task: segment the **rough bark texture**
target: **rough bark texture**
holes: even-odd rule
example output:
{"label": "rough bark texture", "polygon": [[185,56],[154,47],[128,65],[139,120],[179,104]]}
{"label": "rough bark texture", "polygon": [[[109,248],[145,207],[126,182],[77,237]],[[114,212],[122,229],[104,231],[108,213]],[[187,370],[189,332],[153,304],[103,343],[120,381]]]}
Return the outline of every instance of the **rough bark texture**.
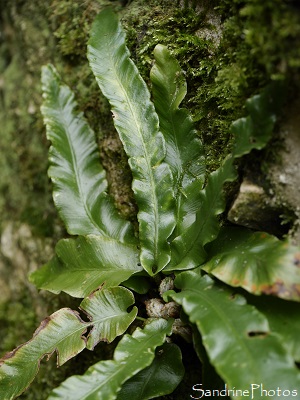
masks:
{"label": "rough bark texture", "polygon": [[[157,43],[166,44],[175,54],[186,73],[188,84],[188,94],[185,105],[192,111],[197,127],[205,145],[209,170],[215,169],[230,150],[231,142],[229,131],[230,122],[244,115],[243,105],[247,98],[256,93],[273,79],[285,79],[287,83],[286,105],[280,117],[272,143],[264,152],[252,154],[240,165],[242,189],[235,187],[229,190],[228,199],[238,196],[229,214],[231,221],[258,229],[264,229],[281,237],[290,230],[299,244],[299,189],[300,185],[299,150],[299,82],[300,9],[297,1],[267,0],[231,0],[213,1],[135,0],[129,1],[89,0],[40,0],[0,0],[0,168],[1,172],[0,189],[1,236],[0,263],[0,334],[7,339],[1,342],[0,353],[8,351],[30,337],[37,324],[52,308],[53,297],[40,294],[26,282],[26,274],[50,258],[54,244],[64,233],[52,204],[51,187],[47,178],[47,143],[39,107],[41,103],[40,74],[41,66],[49,62],[55,64],[65,81],[75,90],[79,104],[97,134],[103,164],[107,168],[111,192],[120,211],[128,218],[135,220],[136,209],[130,187],[131,177],[122,148],[113,128],[107,102],[100,94],[89,69],[85,55],[89,28],[94,16],[104,7],[110,5],[120,14],[127,32],[128,46],[143,77],[147,82],[152,61],[152,50]],[[49,374],[51,366],[42,371],[36,385],[21,399],[46,399],[45,378],[48,387],[56,384],[68,374],[82,372],[87,363],[83,357],[80,366]],[[171,398],[182,399],[189,395],[187,386]]]}

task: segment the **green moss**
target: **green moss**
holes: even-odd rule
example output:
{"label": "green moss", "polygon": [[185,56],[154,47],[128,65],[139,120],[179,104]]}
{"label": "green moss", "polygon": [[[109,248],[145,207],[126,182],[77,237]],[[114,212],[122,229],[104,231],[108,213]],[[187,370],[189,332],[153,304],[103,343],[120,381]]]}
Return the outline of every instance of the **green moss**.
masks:
{"label": "green moss", "polygon": [[2,354],[14,348],[19,344],[29,339],[28,338],[28,332],[33,332],[38,323],[29,297],[26,293],[22,301],[12,301],[8,303],[0,303],[0,331],[2,339],[1,344],[0,353]]}
{"label": "green moss", "polygon": [[57,48],[60,54],[67,57],[69,62],[77,58],[86,59],[86,46],[89,35],[90,25],[96,15],[100,9],[100,5],[108,5],[107,1],[98,2],[94,1],[84,1],[86,2],[67,0],[53,0],[49,12],[49,18],[53,29],[54,35],[57,39]]}
{"label": "green moss", "polygon": [[[273,79],[287,78],[298,73],[299,59],[297,52],[297,40],[299,29],[299,15],[288,5],[279,0],[263,2],[246,0],[203,2],[186,2],[185,6],[179,6],[179,2],[151,0],[134,0],[121,9],[119,2],[108,2],[119,11],[127,33],[127,42],[133,58],[145,80],[149,84],[149,74],[153,61],[152,53],[156,44],[161,43],[169,47],[180,63],[185,72],[188,85],[188,94],[184,103],[192,112],[198,131],[204,142],[209,170],[215,170],[231,148],[230,123],[241,116],[246,112],[241,106],[247,98],[258,92]],[[101,97],[89,72],[85,58],[85,48],[90,22],[97,9],[105,6],[109,3],[104,0],[97,6],[91,1],[85,6],[76,2],[65,1],[61,2],[54,1],[52,5],[52,21],[56,21],[57,28],[55,32],[61,54],[68,57],[69,62],[77,59],[77,67],[64,67],[68,83],[73,87],[80,83],[77,88],[79,103],[99,137],[110,138],[114,130],[107,104]],[[294,77],[289,87],[294,87]],[[114,182],[110,181],[110,187],[114,187]],[[83,6],[86,12],[83,18]],[[72,22],[67,18],[71,15]],[[117,202],[120,209],[122,205]],[[113,167],[113,163],[107,162]]]}
{"label": "green moss", "polygon": [[157,43],[163,43],[171,49],[185,71],[188,84],[188,93],[185,104],[192,111],[197,126],[206,148],[208,166],[210,170],[216,169],[224,157],[230,150],[230,135],[229,128],[232,121],[242,116],[244,111],[241,107],[249,96],[255,94],[273,79],[290,79],[290,88],[294,88],[299,74],[299,66],[300,58],[298,54],[299,43],[300,15],[290,6],[280,0],[262,2],[258,0],[246,0],[203,2],[187,2],[186,7],[179,7],[176,3],[167,1],[159,2],[153,0],[139,12],[131,4],[123,15],[123,21],[127,27],[128,43],[135,61],[144,78],[148,80],[149,73],[152,63],[152,51]]}
{"label": "green moss", "polygon": [[[235,95],[228,86],[229,82],[232,87],[232,78],[226,75],[226,71],[218,78],[220,83],[216,84],[217,70],[219,63],[218,49],[219,33],[218,18],[210,14],[211,10],[205,9],[201,12],[193,8],[179,8],[175,5],[165,1],[160,5],[152,1],[151,10],[144,15],[128,13],[124,18],[125,26],[127,26],[128,44],[131,50],[133,58],[145,80],[149,82],[149,74],[153,61],[152,51],[157,43],[166,44],[178,60],[186,74],[188,85],[188,93],[184,105],[190,109],[193,114],[197,127],[206,147],[207,160],[209,169],[216,169],[228,151],[227,145],[230,137],[228,128],[232,119],[226,118],[215,99],[231,98]],[[240,82],[236,77],[234,85],[235,93],[240,88]],[[212,26],[212,21],[216,21],[216,26]],[[219,88],[222,80],[223,88]]]}
{"label": "green moss", "polygon": [[[207,17],[207,10],[199,12],[192,8],[180,8],[174,3],[152,1],[146,13],[144,7],[140,13],[127,11],[123,16],[123,23],[127,29],[128,46],[131,50],[132,56],[142,76],[149,84],[149,74],[153,61],[153,57],[152,53],[156,44],[161,43],[167,45],[168,47],[177,58],[186,74],[188,85],[188,94],[184,105],[192,111],[201,135],[206,140],[208,136],[207,131],[207,125],[203,120],[207,118],[207,114],[204,109],[199,107],[198,99],[202,94],[198,92],[200,87],[207,87],[207,83],[213,79],[215,68],[213,64],[213,56],[216,50],[216,44],[214,40],[214,35],[206,35],[201,33],[214,29],[217,36],[217,28],[212,27]],[[210,151],[207,147],[208,160],[210,160]],[[224,154],[224,144],[221,153]],[[209,141],[205,140],[206,144],[209,145]]]}
{"label": "green moss", "polygon": [[[51,232],[47,212],[51,214],[51,208],[50,204],[51,198],[46,172],[47,165],[45,158],[46,148],[42,136],[38,137],[37,120],[38,112],[36,103],[28,92],[28,87],[20,68],[20,60],[14,56],[2,76],[7,83],[4,89],[3,100],[3,106],[0,112],[0,118],[3,122],[0,143],[2,154],[0,162],[1,172],[0,195],[0,210],[5,216],[27,221],[38,230]],[[37,209],[40,215],[34,214]],[[43,202],[43,207],[39,206]],[[34,191],[35,196],[31,195]]]}
{"label": "green moss", "polygon": [[[128,218],[133,219],[136,211],[132,200],[130,187],[131,179],[126,162],[126,158],[116,137],[107,101],[101,95],[86,61],[86,43],[91,22],[98,11],[109,4],[119,11],[127,32],[127,40],[133,58],[145,80],[149,83],[149,74],[153,61],[153,49],[158,42],[167,45],[178,60],[185,73],[188,84],[188,94],[183,105],[191,110],[197,127],[205,145],[209,170],[216,169],[224,157],[230,150],[230,123],[244,114],[242,107],[246,99],[256,93],[272,79],[287,79],[290,99],[299,91],[299,78],[300,60],[299,51],[300,11],[287,2],[280,0],[220,0],[209,1],[133,0],[122,8],[122,2],[105,0],[92,1],[52,0],[50,6],[47,0],[38,2],[14,0],[6,2],[0,0],[1,20],[7,34],[5,41],[0,43],[0,119],[3,123],[0,144],[3,156],[0,160],[1,175],[0,198],[0,211],[8,219],[22,219],[34,226],[40,235],[53,235],[53,225],[57,224],[57,215],[52,203],[50,186],[47,177],[47,143],[39,108],[41,103],[39,78],[41,65],[51,61],[55,64],[67,83],[74,89],[79,105],[97,134],[103,163],[108,169],[109,184],[119,209]],[[6,351],[29,339],[39,323],[28,291],[19,298],[0,306],[0,332],[3,339],[1,350]],[[54,360],[42,364],[41,372],[28,393],[20,397],[24,399],[41,399],[47,397],[45,387],[53,387],[68,375],[83,372],[89,364],[103,356],[88,352],[57,371]],[[60,304],[55,304],[53,310],[59,308]]]}
{"label": "green moss", "polygon": [[[244,113],[241,107],[247,98],[257,92],[272,79],[289,78],[291,91],[298,89],[297,79],[299,75],[298,37],[300,28],[299,15],[292,6],[280,0],[262,2],[257,0],[246,0],[202,2],[186,2],[185,6],[179,6],[179,2],[151,0],[134,0],[122,8],[120,2],[111,2],[107,0],[85,2],[66,0],[53,0],[49,8],[44,1],[35,9],[30,2],[19,3],[15,0],[7,9],[6,21],[14,21],[24,28],[14,42],[1,47],[3,73],[7,81],[17,83],[18,91],[9,90],[4,91],[5,134],[1,140],[1,147],[8,150],[12,143],[15,147],[13,151],[5,151],[5,160],[2,169],[4,178],[2,182],[2,209],[8,205],[12,214],[16,213],[42,231],[50,226],[49,222],[53,217],[49,185],[47,185],[45,155],[46,145],[39,110],[40,99],[38,87],[39,73],[35,68],[42,63],[50,61],[55,63],[69,85],[75,89],[79,104],[100,139],[110,137],[114,131],[107,102],[101,96],[88,67],[85,54],[90,25],[98,10],[111,4],[120,12],[127,31],[128,42],[133,58],[145,80],[149,83],[149,72],[153,62],[152,52],[156,44],[163,43],[171,49],[186,73],[188,92],[184,105],[192,111],[200,135],[203,139],[206,151],[209,170],[215,169],[230,150],[230,123]],[[9,59],[16,49],[22,47],[24,59]],[[15,185],[10,183],[10,170],[15,175]],[[20,188],[28,190],[28,197],[20,195]],[[24,71],[34,72],[24,80]],[[41,202],[46,205],[46,212],[38,207]],[[30,194],[33,190],[39,194],[33,198]],[[26,89],[32,79],[31,92]],[[19,133],[17,139],[11,137],[15,132]],[[103,150],[104,157],[110,156]],[[110,188],[114,185],[112,177]]]}
{"label": "green moss", "polygon": [[45,41],[48,41],[49,33],[45,18],[45,3],[41,2],[38,7],[18,1],[13,1],[1,7],[1,16],[4,42],[0,44],[0,52],[3,57],[0,71],[1,91],[0,119],[2,123],[2,133],[0,139],[1,156],[0,161],[1,172],[0,193],[0,212],[4,216],[3,221],[9,219],[26,221],[38,232],[44,235],[51,235],[53,231],[53,223],[54,209],[52,202],[50,188],[46,173],[47,167],[46,154],[47,150],[39,108],[41,100],[40,91],[40,70],[35,68],[45,57]]}

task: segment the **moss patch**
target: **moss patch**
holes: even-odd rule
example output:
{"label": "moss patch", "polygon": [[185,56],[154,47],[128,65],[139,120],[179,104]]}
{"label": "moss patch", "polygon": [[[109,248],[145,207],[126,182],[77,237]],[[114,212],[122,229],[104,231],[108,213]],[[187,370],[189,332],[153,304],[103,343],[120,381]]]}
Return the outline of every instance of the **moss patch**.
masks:
{"label": "moss patch", "polygon": [[273,79],[288,79],[291,91],[294,87],[299,73],[299,56],[297,50],[299,46],[300,13],[295,12],[293,6],[280,0],[263,2],[259,1],[224,0],[220,2],[186,2],[180,7],[174,2],[166,1],[158,2],[153,0],[138,11],[133,1],[124,14],[123,20],[127,28],[128,44],[132,52],[132,56],[143,76],[147,81],[152,63],[152,52],[156,44],[161,43],[167,45],[179,61],[186,74],[188,85],[188,93],[185,104],[192,111],[198,129],[206,147],[208,166],[210,170],[216,169],[224,157],[230,150],[230,137],[229,128],[232,121],[242,116],[244,111],[241,107],[247,98],[255,94]]}
{"label": "moss patch", "polygon": [[[108,171],[109,186],[119,209],[128,218],[133,219],[136,212],[130,188],[131,178],[124,153],[116,136],[107,102],[101,95],[88,66],[85,54],[90,25],[97,12],[108,5],[113,6],[121,15],[127,34],[127,41],[133,58],[145,80],[149,83],[149,74],[153,61],[152,51],[157,43],[166,44],[178,60],[185,73],[188,84],[188,94],[183,105],[190,109],[205,146],[209,171],[216,169],[231,147],[230,123],[244,114],[242,106],[247,98],[256,93],[273,79],[286,79],[288,83],[288,98],[292,99],[299,90],[300,59],[299,54],[300,12],[296,2],[277,0],[220,0],[208,1],[138,0],[126,1],[92,0],[84,1],[58,0],[34,2],[27,0],[0,1],[2,30],[0,40],[0,118],[3,123],[0,140],[1,156],[0,210],[6,219],[21,219],[30,224],[39,235],[53,236],[58,219],[51,200],[51,190],[46,173],[47,167],[47,143],[39,108],[41,103],[40,86],[40,66],[48,62],[54,63],[67,83],[75,92],[80,108],[97,134],[102,160]],[[26,288],[18,298],[0,306],[1,333],[4,338],[3,351],[28,339],[39,324],[32,300]],[[41,399],[47,397],[45,387],[56,386],[64,377],[74,373],[81,373],[91,364],[104,355],[100,353],[87,353],[57,371],[54,360],[44,365],[34,385],[20,398],[27,399]],[[176,399],[186,396],[186,392],[179,390]],[[67,300],[53,305],[54,309],[66,304]]]}

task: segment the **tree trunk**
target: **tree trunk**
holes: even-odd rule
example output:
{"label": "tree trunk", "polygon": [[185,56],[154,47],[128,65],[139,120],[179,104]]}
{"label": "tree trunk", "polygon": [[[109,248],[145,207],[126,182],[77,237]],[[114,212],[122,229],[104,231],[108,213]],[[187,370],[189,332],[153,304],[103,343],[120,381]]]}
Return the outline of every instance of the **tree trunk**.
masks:
{"label": "tree trunk", "polygon": [[[231,148],[230,123],[246,114],[245,100],[256,94],[273,80],[286,80],[286,100],[271,143],[265,151],[252,153],[239,166],[242,185],[230,186],[227,190],[229,218],[231,222],[270,232],[280,237],[288,232],[300,241],[299,218],[300,172],[299,155],[300,145],[298,128],[300,123],[297,108],[299,104],[300,40],[300,11],[297,1],[267,0],[176,1],[172,0],[135,0],[129,1],[89,0],[57,0],[36,2],[32,0],[0,0],[0,167],[1,171],[0,190],[1,236],[0,269],[0,334],[7,339],[0,344],[0,353],[4,353],[30,338],[40,319],[45,317],[53,309],[53,296],[40,295],[27,281],[27,274],[46,262],[53,252],[54,245],[65,233],[52,204],[51,187],[47,177],[47,144],[40,109],[41,101],[40,74],[41,66],[50,62],[54,64],[67,84],[75,91],[79,105],[96,134],[103,164],[108,171],[109,189],[121,213],[127,218],[135,221],[136,209],[130,186],[131,176],[122,147],[114,129],[106,100],[100,94],[87,64],[86,47],[90,26],[97,12],[109,5],[119,13],[127,33],[127,40],[133,59],[147,83],[152,62],[152,51],[157,43],[166,44],[177,58],[186,75],[188,86],[188,93],[184,106],[190,109],[206,150],[208,170],[212,171],[218,167]],[[47,379],[49,390],[67,375],[79,372],[74,362],[70,370],[52,373],[47,366],[29,393],[21,396],[25,399],[42,399],[48,396],[43,379]]]}

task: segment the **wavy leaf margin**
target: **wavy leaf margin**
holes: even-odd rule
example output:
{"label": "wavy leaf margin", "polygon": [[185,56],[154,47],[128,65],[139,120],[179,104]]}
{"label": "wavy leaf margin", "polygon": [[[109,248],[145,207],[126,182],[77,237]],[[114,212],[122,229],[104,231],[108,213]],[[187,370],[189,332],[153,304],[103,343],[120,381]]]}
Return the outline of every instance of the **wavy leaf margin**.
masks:
{"label": "wavy leaf margin", "polygon": [[[78,312],[67,308],[61,309],[46,318],[35,332],[31,340],[17,348],[0,359],[0,400],[11,400],[21,394],[30,384],[38,373],[40,362],[45,356],[50,357],[56,350],[58,367],[63,364],[86,348],[91,349],[101,340],[110,342],[117,336],[123,334],[136,317],[138,308],[134,307],[128,314],[127,310],[134,302],[134,297],[128,289],[120,287],[116,287],[95,292],[81,303],[81,308],[92,322],[86,322],[82,320]],[[84,335],[89,327],[93,327],[86,338]]]}
{"label": "wavy leaf margin", "polygon": [[84,375],[70,377],[51,393],[48,400],[61,399],[71,398],[74,400],[87,400],[92,398],[96,398],[100,400],[112,400],[116,399],[123,383],[142,370],[151,364],[154,358],[156,348],[164,343],[167,335],[170,335],[172,326],[172,320],[168,321],[161,319],[155,319],[146,325],[143,329],[137,328],[131,336],[126,334],[118,344],[115,350],[113,360],[103,361],[97,363],[88,369]]}
{"label": "wavy leaf margin", "polygon": [[129,52],[125,43],[125,35],[117,17],[110,9],[104,9],[96,18],[93,24],[88,45],[88,57],[91,68],[101,90],[111,105],[114,119],[114,123],[129,159],[129,164],[133,174],[133,189],[139,209],[138,215],[141,250],[140,260],[143,266],[150,275],[154,275],[164,268],[170,260],[170,250],[168,240],[175,226],[173,180],[169,165],[164,162],[165,154],[165,142],[163,136],[159,130],[159,122],[153,104],[150,100],[150,94],[135,65],[129,57]]}
{"label": "wavy leaf margin", "polygon": [[[175,286],[183,291],[179,293],[174,293],[170,296],[181,305],[193,324],[195,323],[202,336],[203,343],[211,363],[222,378],[227,384],[229,389],[251,390],[251,384],[263,385],[264,390],[272,390],[278,387],[283,391],[295,390],[300,394],[300,372],[296,367],[293,359],[280,342],[280,338],[269,330],[268,320],[254,307],[247,304],[245,298],[234,293],[232,289],[218,284],[207,275],[202,277],[195,273],[189,271],[179,274],[175,280]],[[242,400],[244,396],[236,395],[236,400]]]}

